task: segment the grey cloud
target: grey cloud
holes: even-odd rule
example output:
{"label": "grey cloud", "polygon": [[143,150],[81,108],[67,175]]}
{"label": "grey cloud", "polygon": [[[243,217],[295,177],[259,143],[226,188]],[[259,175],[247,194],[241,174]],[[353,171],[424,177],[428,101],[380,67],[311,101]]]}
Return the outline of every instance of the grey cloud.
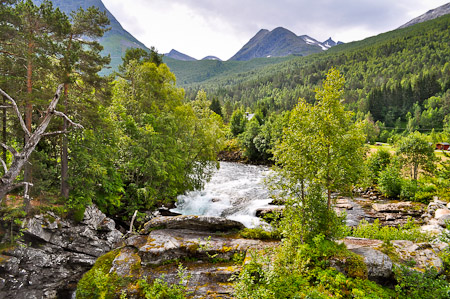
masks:
{"label": "grey cloud", "polygon": [[[169,2],[186,5],[202,14],[206,18],[212,20],[217,18],[227,21],[236,31],[253,33],[262,28],[269,29],[280,26],[286,27],[298,34],[311,34],[301,30],[313,27],[313,26],[327,28],[335,31],[353,27],[365,28],[366,30],[379,32],[394,29],[403,24],[402,20],[407,21],[405,6],[413,6],[417,0],[376,0],[349,0],[343,1],[321,0],[310,1],[302,0],[226,0],[177,0]],[[330,32],[331,36],[335,32]]]}

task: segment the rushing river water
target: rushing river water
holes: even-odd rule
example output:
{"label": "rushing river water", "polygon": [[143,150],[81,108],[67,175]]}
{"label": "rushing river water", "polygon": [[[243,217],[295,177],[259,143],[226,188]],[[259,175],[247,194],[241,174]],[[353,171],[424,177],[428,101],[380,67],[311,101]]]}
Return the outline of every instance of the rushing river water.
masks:
{"label": "rushing river water", "polygon": [[[250,228],[266,224],[255,215],[257,209],[270,207],[271,198],[268,190],[264,184],[264,180],[270,172],[269,168],[262,166],[247,165],[238,163],[224,162],[220,162],[220,168],[213,176],[210,182],[206,183],[204,189],[200,191],[194,191],[178,197],[177,207],[171,211],[187,215],[197,215],[220,216],[239,221]],[[346,223],[350,226],[356,226],[366,215],[356,200],[347,199],[354,208],[346,211],[347,215]]]}
{"label": "rushing river water", "polygon": [[186,215],[197,215],[220,216],[230,219],[240,221],[247,227],[254,227],[263,223],[260,219],[255,216],[256,210],[259,208],[269,207],[272,200],[269,196],[269,191],[264,185],[264,178],[269,174],[269,168],[262,166],[258,166],[227,162],[220,162],[220,168],[213,176],[210,182],[206,183],[205,188],[200,191],[194,191],[178,197],[177,208],[171,210]]}

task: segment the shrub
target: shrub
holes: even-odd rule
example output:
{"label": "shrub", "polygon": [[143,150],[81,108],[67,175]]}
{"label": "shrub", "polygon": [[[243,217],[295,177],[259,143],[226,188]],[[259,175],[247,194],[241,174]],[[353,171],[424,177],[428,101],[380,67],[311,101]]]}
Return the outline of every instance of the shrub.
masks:
{"label": "shrub", "polygon": [[418,299],[427,298],[434,298],[439,299],[450,298],[450,284],[445,280],[445,276],[440,276],[434,268],[430,268],[423,273],[416,271],[404,266],[395,266],[394,271],[395,277],[398,283],[395,288],[399,298]]}
{"label": "shrub", "polygon": [[397,197],[401,194],[402,186],[401,170],[397,161],[388,165],[385,170],[381,171],[378,179],[378,186],[380,190],[384,194],[389,197]]}
{"label": "shrub", "polygon": [[352,231],[351,235],[355,237],[374,239],[385,241],[400,240],[408,240],[416,242],[420,242],[429,241],[431,237],[427,234],[421,232],[418,226],[414,224],[414,221],[410,218],[406,224],[399,227],[398,228],[389,226],[382,226],[377,218],[371,225],[366,220],[362,220],[356,228]]}

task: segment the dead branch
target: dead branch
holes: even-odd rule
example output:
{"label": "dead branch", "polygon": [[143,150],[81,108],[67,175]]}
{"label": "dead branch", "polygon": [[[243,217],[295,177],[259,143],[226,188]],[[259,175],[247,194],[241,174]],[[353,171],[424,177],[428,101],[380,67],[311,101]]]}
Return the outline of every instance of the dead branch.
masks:
{"label": "dead branch", "polygon": [[65,134],[69,132],[66,130],[61,130],[63,131],[58,131],[50,132],[42,134],[43,138],[45,135],[45,137],[58,135],[63,134]]}
{"label": "dead branch", "polygon": [[0,160],[0,161],[3,167],[4,171],[4,173],[6,173],[8,169],[7,170],[7,166],[5,162],[1,157]]}
{"label": "dead branch", "polygon": [[[63,84],[58,86],[55,94],[46,111],[43,120],[32,133],[28,132],[14,100],[0,88],[0,93],[4,95],[12,103],[21,123],[22,128],[29,137],[26,143],[20,153],[13,148],[0,142],[0,145],[12,153],[13,157],[10,167],[0,179],[0,203],[5,196],[12,190],[25,185],[25,192],[24,199],[29,200],[28,192],[29,188],[32,184],[28,182],[13,183],[21,171],[23,167],[27,162],[29,157],[43,136],[49,135],[45,131],[54,115],[68,119],[66,115],[55,110],[57,104],[64,86]],[[70,123],[75,127],[82,127],[82,126],[69,120]],[[5,169],[6,164],[4,166]]]}
{"label": "dead branch", "polygon": [[81,125],[77,123],[74,123],[71,119],[70,121],[70,117],[69,119],[68,116],[63,113],[59,111],[55,111],[57,110],[53,111],[54,114],[61,117],[66,120],[67,120],[68,123],[76,128],[80,128],[82,129],[85,128]]}
{"label": "dead branch", "polygon": [[12,147],[5,144],[1,142],[0,141],[0,146],[6,149],[7,150],[14,156],[18,155],[18,152]]}
{"label": "dead branch", "polygon": [[19,119],[19,121],[25,134],[29,137],[31,134],[27,128],[21,114],[15,101],[12,97],[11,97],[5,92],[0,88],[0,93],[8,99],[12,104],[14,110]]}

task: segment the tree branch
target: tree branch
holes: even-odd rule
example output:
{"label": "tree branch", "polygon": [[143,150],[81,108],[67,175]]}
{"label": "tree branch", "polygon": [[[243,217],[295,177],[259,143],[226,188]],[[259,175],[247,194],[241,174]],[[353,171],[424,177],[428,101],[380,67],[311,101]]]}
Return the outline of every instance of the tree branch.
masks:
{"label": "tree branch", "polygon": [[5,162],[1,157],[0,160],[0,161],[3,167],[4,171],[5,174],[8,170],[7,166]]}
{"label": "tree branch", "polygon": [[5,92],[0,88],[0,93],[8,99],[12,104],[14,111],[15,109],[16,114],[18,117],[22,128],[27,136],[30,137],[31,135],[31,134],[27,128],[23,119],[16,103],[14,99],[11,97]]}
{"label": "tree branch", "polygon": [[69,132],[66,130],[61,130],[63,131],[58,131],[50,132],[42,134],[43,137],[52,136],[61,134],[65,134]]}
{"label": "tree branch", "polygon": [[68,118],[68,116],[63,113],[59,111],[54,110],[53,113],[57,116],[59,116],[63,118],[69,122],[70,124],[76,128],[81,128],[81,129],[85,128],[83,126],[79,124],[74,122]]}
{"label": "tree branch", "polygon": [[0,142],[0,146],[4,148],[10,152],[14,157],[18,155],[18,152],[12,147]]}

